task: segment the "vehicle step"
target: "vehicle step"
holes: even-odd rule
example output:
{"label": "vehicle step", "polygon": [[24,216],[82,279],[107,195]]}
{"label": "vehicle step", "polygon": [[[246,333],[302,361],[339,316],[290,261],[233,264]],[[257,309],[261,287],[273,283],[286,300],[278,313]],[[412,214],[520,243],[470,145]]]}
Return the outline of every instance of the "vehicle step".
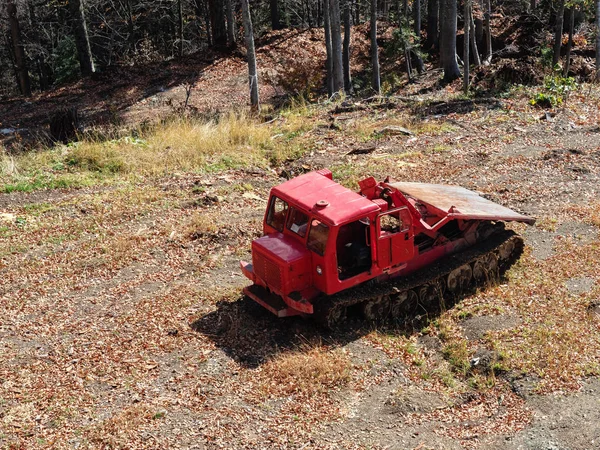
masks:
{"label": "vehicle step", "polygon": [[279,295],[270,292],[262,286],[256,285],[251,285],[243,289],[245,295],[246,295],[279,317],[287,317],[301,314],[300,312],[288,306]]}

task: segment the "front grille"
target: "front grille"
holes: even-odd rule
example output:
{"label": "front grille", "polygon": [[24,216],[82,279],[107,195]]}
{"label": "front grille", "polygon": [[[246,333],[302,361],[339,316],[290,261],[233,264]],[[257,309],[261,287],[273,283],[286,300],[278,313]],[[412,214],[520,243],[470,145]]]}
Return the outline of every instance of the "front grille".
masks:
{"label": "front grille", "polygon": [[274,262],[259,253],[255,255],[253,263],[256,275],[264,281],[269,287],[278,291],[281,291],[282,283],[282,279],[281,268]]}

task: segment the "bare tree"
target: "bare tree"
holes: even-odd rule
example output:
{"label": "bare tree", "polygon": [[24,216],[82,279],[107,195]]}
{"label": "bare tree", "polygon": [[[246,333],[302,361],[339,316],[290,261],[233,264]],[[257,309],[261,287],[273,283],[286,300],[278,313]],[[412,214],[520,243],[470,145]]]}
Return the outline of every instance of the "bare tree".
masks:
{"label": "bare tree", "polygon": [[33,45],[33,51],[38,73],[40,90],[44,91],[48,89],[50,84],[50,77],[47,68],[45,51],[41,43],[40,34],[42,30],[38,22],[33,1],[28,1],[27,4],[29,11],[29,15],[31,27],[31,33],[30,33]]}
{"label": "bare tree", "polygon": [[342,53],[341,22],[339,0],[330,0],[330,18],[332,41],[333,69],[333,84],[334,92],[341,92],[344,88],[343,62]]}
{"label": "bare tree", "polygon": [[426,49],[432,49],[437,50],[439,46],[439,0],[428,0],[427,13],[427,32]]}
{"label": "bare tree", "polygon": [[370,49],[371,53],[372,71],[373,72],[372,79],[372,87],[375,92],[379,94],[381,90],[380,79],[380,71],[378,50],[377,37],[377,0],[371,0],[371,14],[370,23],[371,31],[370,29],[371,45]]}
{"label": "bare tree", "polygon": [[[415,35],[419,40],[420,44],[421,30],[421,0],[414,0],[413,5],[413,30]],[[423,61],[418,51],[414,52],[416,63],[416,67],[419,74],[423,73],[424,69]]]}
{"label": "bare tree", "polygon": [[180,58],[183,57],[183,53],[184,49],[183,50],[184,38],[184,30],[183,32],[184,24],[183,13],[182,0],[177,0],[178,24],[178,55]]}
{"label": "bare tree", "polygon": [[473,59],[475,67],[479,67],[481,65],[481,61],[478,49],[476,34],[476,26],[474,21],[473,10],[473,6],[472,1],[469,8],[470,12],[470,33],[471,51],[473,55]]}
{"label": "bare tree", "polygon": [[324,0],[323,3],[324,29],[326,49],[327,56],[326,63],[326,71],[327,75],[326,81],[327,85],[328,97],[332,96],[334,92],[333,71],[333,53],[331,37],[331,28],[329,0]]}
{"label": "bare tree", "polygon": [[248,0],[241,0],[242,6],[242,12],[246,44],[249,75],[249,81],[251,104],[252,109],[254,112],[258,112],[260,108],[258,85],[257,66],[252,23]]}
{"label": "bare tree", "polygon": [[25,96],[31,96],[31,91],[30,82],[28,70],[26,64],[25,54],[22,41],[20,26],[17,14],[17,9],[13,0],[8,0],[7,5],[7,11],[10,29],[10,33],[14,55],[15,67],[18,83],[21,93]]}
{"label": "bare tree", "polygon": [[484,26],[484,30],[486,46],[486,56],[484,61],[484,65],[488,65],[491,64],[493,50],[492,47],[491,24],[491,0],[485,0]]}
{"label": "bare tree", "polygon": [[73,22],[73,29],[78,56],[82,75],[87,76],[95,72],[95,70],[89,38],[84,9],[84,0],[68,0]]}
{"label": "bare tree", "polygon": [[441,19],[440,24],[440,54],[441,64],[444,71],[444,81],[449,82],[459,78],[461,74],[457,63],[456,44],[457,22],[457,0],[441,0],[440,15]]}
{"label": "bare tree", "polygon": [[597,0],[596,3],[596,80],[600,82],[600,0]]}
{"label": "bare tree", "polygon": [[282,28],[282,24],[281,23],[279,9],[278,0],[270,0],[270,5],[271,25],[273,30],[278,30]]}
{"label": "bare tree", "polygon": [[236,46],[236,27],[234,14],[233,3],[232,5],[233,0],[225,0],[226,10],[227,29],[228,37],[228,45],[232,48]]}
{"label": "bare tree", "polygon": [[352,92],[352,83],[350,65],[350,51],[351,29],[351,14],[352,0],[346,0],[344,3],[344,30],[343,53],[344,82],[345,91],[349,94]]}
{"label": "bare tree", "polygon": [[212,44],[216,47],[225,47],[227,44],[227,36],[225,16],[223,1],[221,0],[208,0],[208,6],[210,17],[210,24],[212,32]]}
{"label": "bare tree", "polygon": [[555,66],[559,62],[562,42],[563,27],[563,23],[565,4],[565,0],[560,0],[559,9],[557,13],[555,27],[554,43],[553,52],[553,58],[552,65]]}
{"label": "bare tree", "polygon": [[466,95],[468,93],[469,85],[469,73],[470,57],[469,53],[470,41],[470,24],[471,20],[470,7],[470,0],[464,0],[464,11],[463,15],[464,19],[464,31],[463,54],[463,90]]}
{"label": "bare tree", "polygon": [[572,4],[569,11],[569,34],[566,53],[566,59],[563,74],[564,77],[567,77],[570,67],[571,52],[573,44],[574,23],[575,17],[575,8]]}

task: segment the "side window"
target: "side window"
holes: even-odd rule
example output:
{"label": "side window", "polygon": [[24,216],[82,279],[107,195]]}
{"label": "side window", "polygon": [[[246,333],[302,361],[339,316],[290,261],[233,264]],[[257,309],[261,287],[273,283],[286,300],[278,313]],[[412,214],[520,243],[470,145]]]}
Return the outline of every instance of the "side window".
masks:
{"label": "side window", "polygon": [[306,235],[308,224],[308,216],[302,212],[292,207],[290,210],[290,212],[287,224],[288,229],[302,237]]}
{"label": "side window", "polygon": [[380,238],[407,231],[410,227],[411,223],[411,217],[409,211],[405,208],[399,210],[393,211],[379,216],[379,236]]}
{"label": "side window", "polygon": [[266,221],[267,224],[279,231],[282,233],[288,209],[288,204],[284,201],[273,195],[270,205],[269,210]]}
{"label": "side window", "polygon": [[325,250],[329,234],[329,227],[325,224],[316,219],[312,219],[311,225],[308,237],[307,246],[310,250],[322,256],[324,255]]}

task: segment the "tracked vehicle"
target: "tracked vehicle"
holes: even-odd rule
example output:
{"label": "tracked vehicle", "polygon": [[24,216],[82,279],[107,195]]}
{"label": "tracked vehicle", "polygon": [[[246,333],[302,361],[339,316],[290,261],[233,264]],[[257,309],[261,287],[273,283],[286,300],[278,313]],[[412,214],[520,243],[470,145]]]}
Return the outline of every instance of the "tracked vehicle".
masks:
{"label": "tracked vehicle", "polygon": [[505,222],[534,223],[534,219],[487,200],[473,192],[458,186],[386,181],[378,183],[372,176],[359,182],[360,192],[354,192],[333,181],[332,173],[326,169],[304,174],[272,188],[263,223],[263,236],[252,242],[252,263],[241,261],[242,272],[254,283],[243,290],[246,295],[278,316],[311,315],[328,328],[339,326],[348,316],[359,316],[369,321],[396,320],[409,315],[438,308],[465,291],[499,277],[520,257],[523,249],[523,239],[503,226]]}

